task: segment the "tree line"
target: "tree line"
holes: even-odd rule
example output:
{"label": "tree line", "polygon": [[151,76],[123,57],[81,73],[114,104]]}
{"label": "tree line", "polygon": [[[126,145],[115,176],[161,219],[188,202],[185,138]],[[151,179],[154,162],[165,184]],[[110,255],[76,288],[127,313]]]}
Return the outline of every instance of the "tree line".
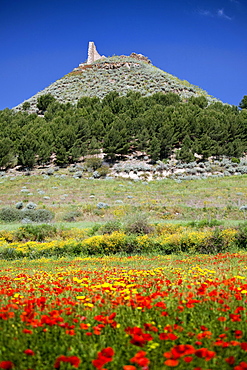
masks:
{"label": "tree line", "polygon": [[115,90],[107,95],[101,100],[96,97],[82,97],[75,106],[70,103],[61,104],[50,95],[39,96],[37,106],[40,112],[31,114],[24,110],[28,108],[27,104],[23,103],[23,111],[18,112],[8,109],[0,111],[0,167],[4,168],[19,165],[30,168],[37,164],[48,164],[53,154],[57,165],[63,165],[75,162],[81,157],[90,154],[98,154],[101,148],[110,161],[138,150],[150,156],[153,161],[161,160],[167,158],[176,150],[176,157],[182,161],[188,162],[195,160],[194,153],[201,155],[202,160],[206,160],[209,156],[222,157],[220,156],[241,157],[247,150],[247,111],[243,99],[240,111],[238,107],[217,102],[210,105],[205,97],[192,97],[186,102],[181,101],[179,95],[172,93],[165,94],[159,93],[146,97],[137,92],[129,92],[126,96],[120,96]]}

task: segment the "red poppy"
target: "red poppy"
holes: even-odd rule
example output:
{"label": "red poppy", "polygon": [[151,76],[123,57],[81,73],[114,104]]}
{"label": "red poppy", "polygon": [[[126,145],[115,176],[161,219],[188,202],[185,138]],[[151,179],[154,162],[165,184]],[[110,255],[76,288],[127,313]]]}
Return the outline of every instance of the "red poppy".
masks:
{"label": "red poppy", "polygon": [[35,355],[34,351],[30,349],[27,349],[23,351],[26,355],[33,356]]}
{"label": "red poppy", "polygon": [[195,349],[192,345],[186,344],[181,344],[172,348],[172,353],[173,357],[178,358],[185,355],[190,355],[195,353]]}
{"label": "red poppy", "polygon": [[142,347],[146,344],[146,342],[150,341],[154,338],[149,334],[144,333],[142,329],[138,327],[132,327],[134,328],[128,327],[125,330],[125,332],[131,336],[132,338],[130,342],[132,344]]}
{"label": "red poppy", "polygon": [[191,356],[186,356],[188,357],[184,357],[183,359],[186,363],[190,363],[193,359],[193,357]]}
{"label": "red poppy", "polygon": [[9,370],[7,369],[12,369],[14,368],[14,364],[10,361],[1,361],[0,364],[0,369],[4,369]]}
{"label": "red poppy", "polygon": [[244,333],[240,330],[235,330],[234,335],[235,333],[235,338],[238,339],[242,338],[243,334]]}
{"label": "red poppy", "polygon": [[142,367],[142,368],[147,366],[150,362],[151,361],[147,358],[146,357],[146,352],[144,351],[138,351],[133,358],[130,359],[130,362],[135,363],[139,366]]}
{"label": "red poppy", "polygon": [[234,367],[234,370],[247,370],[247,362],[241,362],[240,364]]}
{"label": "red poppy", "polygon": [[13,362],[9,361],[1,361],[0,364],[0,369],[8,369],[6,370],[10,369],[13,369],[15,365],[14,366]]}
{"label": "red poppy", "polygon": [[225,360],[229,365],[233,365],[235,361],[235,360],[234,356],[231,356],[225,359]]}
{"label": "red poppy", "polygon": [[200,358],[204,358],[207,362],[208,361],[215,357],[216,353],[213,351],[211,351],[206,348],[201,348],[195,351],[195,355]]}
{"label": "red poppy", "polygon": [[176,367],[179,363],[179,361],[174,359],[169,359],[165,361],[164,364],[171,367]]}
{"label": "red poppy", "polygon": [[104,349],[100,352],[102,356],[106,357],[110,357],[109,358],[114,356],[115,352],[114,351],[111,347],[108,347]]}
{"label": "red poppy", "polygon": [[240,322],[241,321],[241,317],[240,314],[229,314],[229,316],[232,322]]}
{"label": "red poppy", "polygon": [[107,363],[112,361],[113,360],[112,357],[113,357],[115,353],[113,349],[111,347],[107,347],[100,352],[98,352],[97,357],[94,361],[93,359],[92,362],[93,366],[97,368],[99,370],[103,370],[103,366]]}
{"label": "red poppy", "polygon": [[241,345],[241,349],[244,349],[242,350],[247,351],[247,343],[246,342],[242,342],[244,343],[241,343],[240,347]]}
{"label": "red poppy", "polygon": [[175,340],[179,338],[179,337],[172,333],[161,333],[159,336],[160,339],[163,340]]}
{"label": "red poppy", "polygon": [[56,360],[54,366],[55,369],[60,369],[60,365],[62,362],[66,362],[69,363],[76,368],[78,368],[81,361],[77,356],[70,356],[60,355]]}
{"label": "red poppy", "polygon": [[23,329],[22,332],[26,334],[33,334],[33,331],[28,329]]}

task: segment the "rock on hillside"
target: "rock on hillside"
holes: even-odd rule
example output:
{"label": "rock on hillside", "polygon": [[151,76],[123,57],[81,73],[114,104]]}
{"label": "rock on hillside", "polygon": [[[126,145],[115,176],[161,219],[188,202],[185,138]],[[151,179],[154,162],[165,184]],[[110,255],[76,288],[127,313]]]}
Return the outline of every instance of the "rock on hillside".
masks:
{"label": "rock on hillside", "polygon": [[[30,112],[36,112],[37,98],[42,95],[50,93],[60,102],[64,103],[69,102],[76,104],[80,98],[85,96],[102,98],[111,91],[116,91],[121,95],[125,95],[129,91],[140,92],[143,96],[147,96],[157,92],[161,92],[165,93],[172,92],[180,95],[182,99],[186,101],[190,96],[204,96],[211,102],[219,100],[211,96],[205,91],[187,81],[183,81],[168,73],[152,65],[149,59],[140,54],[133,53],[129,56],[125,56],[101,57],[90,64],[87,63],[81,64],[71,72],[55,82],[26,101],[30,103]],[[22,110],[22,103],[12,109],[17,110]]]}

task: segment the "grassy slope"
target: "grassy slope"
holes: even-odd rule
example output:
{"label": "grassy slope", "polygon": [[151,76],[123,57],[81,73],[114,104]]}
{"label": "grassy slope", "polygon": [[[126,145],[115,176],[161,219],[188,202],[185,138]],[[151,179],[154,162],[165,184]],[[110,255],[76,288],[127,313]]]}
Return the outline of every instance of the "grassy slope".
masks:
{"label": "grassy slope", "polygon": [[[186,181],[179,183],[169,179],[147,183],[119,179],[113,180],[98,180],[76,179],[69,177],[63,179],[54,177],[44,178],[40,176],[23,176],[17,177],[12,180],[8,178],[2,180],[0,190],[0,207],[9,206],[14,207],[17,202],[21,201],[26,202],[31,201],[37,204],[38,208],[46,208],[55,212],[55,222],[64,222],[65,213],[76,210],[81,211],[81,216],[75,219],[83,226],[87,226],[93,222],[102,222],[113,219],[120,219],[136,212],[147,212],[153,221],[184,221],[216,218],[222,220],[244,220],[247,216],[245,211],[239,211],[240,206],[247,205],[247,196],[246,175],[223,178],[215,178],[203,180]],[[107,203],[109,207],[105,209],[98,209],[96,205],[100,202]],[[20,192],[24,186],[31,192]],[[6,228],[2,223],[1,228]]]}
{"label": "grassy slope", "polygon": [[[120,95],[124,95],[129,91],[138,91],[143,95],[149,95],[157,92],[161,92],[165,93],[172,92],[179,94],[185,100],[192,96],[206,96],[209,101],[217,101],[217,99],[211,96],[204,90],[196,86],[191,84],[187,81],[183,81],[172,75],[163,71],[156,67],[143,61],[139,61],[129,57],[123,58],[116,56],[97,61],[89,68],[72,72],[55,82],[26,101],[31,103],[32,109],[36,108],[37,98],[41,95],[50,93],[59,101],[64,103],[69,102],[76,103],[81,97],[86,96],[103,98],[108,93],[113,90],[117,91]],[[118,66],[115,68],[105,68],[106,65]],[[14,108],[21,109],[22,103]],[[125,61],[130,66],[123,65],[119,66],[119,63],[124,65]]]}

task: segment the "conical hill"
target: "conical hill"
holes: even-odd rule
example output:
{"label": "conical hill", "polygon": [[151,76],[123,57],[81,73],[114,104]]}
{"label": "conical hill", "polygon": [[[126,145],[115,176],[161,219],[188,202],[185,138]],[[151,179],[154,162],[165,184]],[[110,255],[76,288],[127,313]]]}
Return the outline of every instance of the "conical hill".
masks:
{"label": "conical hill", "polygon": [[[116,91],[121,95],[125,95],[129,91],[140,92],[143,96],[147,96],[157,92],[161,92],[165,93],[172,92],[178,94],[185,101],[192,96],[204,96],[211,102],[219,100],[211,96],[204,90],[196,86],[191,84],[187,81],[183,81],[172,75],[163,71],[150,63],[149,59],[139,54],[132,53],[131,56],[116,56],[98,59],[90,64],[86,63],[81,65],[77,68],[27,100],[30,104],[30,111],[37,111],[36,103],[39,96],[46,94],[51,94],[59,101],[64,103],[69,102],[76,104],[80,98],[85,96],[102,98],[111,91]],[[22,103],[13,109],[17,110],[22,110]]]}

